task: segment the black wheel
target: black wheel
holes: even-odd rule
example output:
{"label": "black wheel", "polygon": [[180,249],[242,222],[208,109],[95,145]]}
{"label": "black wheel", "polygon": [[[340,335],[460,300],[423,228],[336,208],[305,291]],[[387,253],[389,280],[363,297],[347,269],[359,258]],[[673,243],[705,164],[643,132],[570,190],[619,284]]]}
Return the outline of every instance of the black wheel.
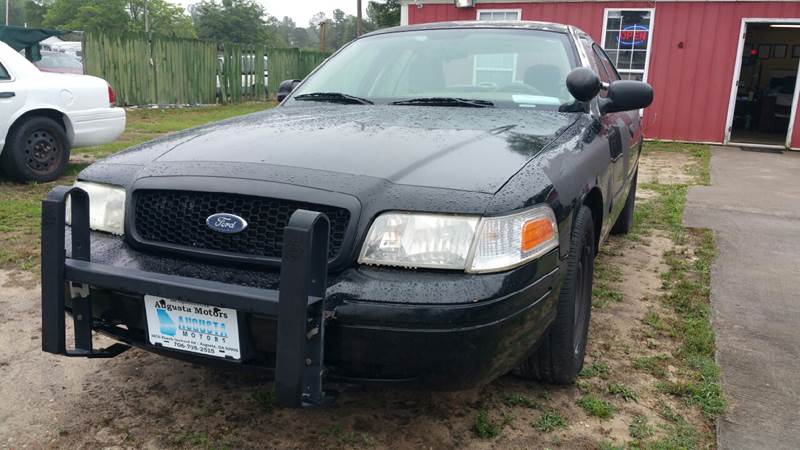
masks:
{"label": "black wheel", "polygon": [[8,177],[16,181],[25,181],[48,182],[57,179],[64,171],[69,161],[70,149],[65,130],[55,121],[46,117],[32,117],[20,123],[15,124],[8,136],[5,147],[0,157],[0,164]]}
{"label": "black wheel", "polygon": [[611,234],[618,235],[626,234],[632,229],[634,218],[635,201],[638,176],[638,170],[634,175],[626,202],[624,207],[613,227],[612,226]]}
{"label": "black wheel", "polygon": [[588,207],[582,206],[576,217],[571,236],[567,269],[558,302],[556,318],[534,354],[529,357],[517,368],[516,373],[522,377],[555,384],[568,384],[574,382],[583,365],[591,313],[591,302],[595,249],[595,231],[591,212]]}

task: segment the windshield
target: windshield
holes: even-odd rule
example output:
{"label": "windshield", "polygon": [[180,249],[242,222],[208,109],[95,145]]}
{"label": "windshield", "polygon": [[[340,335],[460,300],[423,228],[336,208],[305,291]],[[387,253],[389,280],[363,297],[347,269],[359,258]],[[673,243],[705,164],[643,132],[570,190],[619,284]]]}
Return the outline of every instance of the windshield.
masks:
{"label": "windshield", "polygon": [[389,33],[361,39],[351,44],[326,63],[292,94],[293,104],[321,101],[356,104],[438,104],[444,106],[488,106],[518,108],[556,109],[576,102],[566,89],[565,80],[571,69],[576,66],[567,35],[563,33],[536,30],[483,29],[466,28]]}

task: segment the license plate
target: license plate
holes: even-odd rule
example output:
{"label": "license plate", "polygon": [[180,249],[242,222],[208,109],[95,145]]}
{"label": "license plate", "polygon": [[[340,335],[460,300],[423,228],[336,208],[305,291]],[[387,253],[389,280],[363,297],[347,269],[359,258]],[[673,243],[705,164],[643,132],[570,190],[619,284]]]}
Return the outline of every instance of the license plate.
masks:
{"label": "license plate", "polygon": [[196,304],[149,295],[144,297],[148,330],[148,337],[150,344],[215,357],[239,360],[241,358],[237,316],[236,310]]}

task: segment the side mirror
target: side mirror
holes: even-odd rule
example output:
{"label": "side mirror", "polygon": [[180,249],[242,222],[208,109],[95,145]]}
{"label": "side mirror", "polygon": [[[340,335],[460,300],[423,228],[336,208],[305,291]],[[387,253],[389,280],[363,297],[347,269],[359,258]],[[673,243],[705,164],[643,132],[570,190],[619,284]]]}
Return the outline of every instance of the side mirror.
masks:
{"label": "side mirror", "polygon": [[608,89],[608,94],[607,98],[601,98],[599,104],[601,114],[642,109],[650,106],[653,100],[653,88],[648,84],[643,82],[630,80],[619,80],[611,83]]}
{"label": "side mirror", "polygon": [[282,102],[285,98],[289,96],[294,89],[300,84],[301,80],[286,80],[281,83],[278,90],[277,97],[278,102]]}
{"label": "side mirror", "polygon": [[598,95],[602,86],[601,81],[595,72],[587,68],[580,67],[571,71],[568,75],[566,81],[567,88],[572,96],[576,99],[583,102],[588,102]]}

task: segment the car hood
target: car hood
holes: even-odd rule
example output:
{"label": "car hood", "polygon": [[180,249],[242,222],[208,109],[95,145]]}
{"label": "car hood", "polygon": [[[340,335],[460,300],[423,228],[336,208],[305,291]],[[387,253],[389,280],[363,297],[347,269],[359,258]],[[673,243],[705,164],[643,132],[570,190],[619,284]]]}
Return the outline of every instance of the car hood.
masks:
{"label": "car hood", "polygon": [[525,109],[342,105],[310,105],[286,106],[180,132],[131,149],[106,160],[103,164],[115,164],[170,167],[169,172],[176,173],[176,166],[225,165],[235,163],[240,167],[271,166],[323,173],[336,173],[382,179],[394,184],[459,190],[494,194],[516,173],[576,120],[576,115]]}

